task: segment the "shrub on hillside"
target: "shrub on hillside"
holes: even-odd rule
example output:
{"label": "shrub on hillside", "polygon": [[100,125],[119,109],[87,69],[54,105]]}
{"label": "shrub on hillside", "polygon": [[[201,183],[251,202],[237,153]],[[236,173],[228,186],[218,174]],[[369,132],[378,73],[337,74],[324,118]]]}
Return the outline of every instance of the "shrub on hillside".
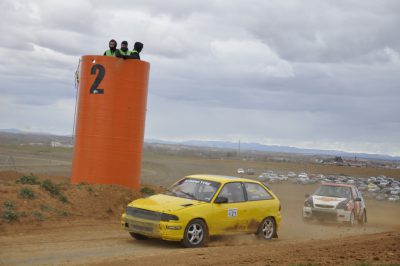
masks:
{"label": "shrub on hillside", "polygon": [[41,212],[37,211],[33,211],[32,215],[33,213],[33,215],[36,219],[37,220],[42,221],[44,220],[44,216]]}
{"label": "shrub on hillside", "polygon": [[5,209],[14,209],[14,205],[12,201],[5,201],[3,204]]}
{"label": "shrub on hillside", "polygon": [[58,186],[54,184],[51,180],[47,179],[42,182],[41,186],[53,196],[58,198],[61,202],[66,203],[68,203],[69,202],[67,197],[64,195],[63,195]]}
{"label": "shrub on hillside", "polygon": [[7,201],[3,203],[5,210],[2,215],[3,219],[4,219],[9,222],[18,220],[19,216],[19,215],[15,210],[13,202],[9,201]]}
{"label": "shrub on hillside", "polygon": [[18,220],[19,217],[17,212],[14,210],[6,210],[3,214],[3,218],[9,222]]}
{"label": "shrub on hillside", "polygon": [[60,195],[60,191],[58,187],[52,181],[48,179],[47,179],[42,182],[41,186],[53,196],[56,196]]}
{"label": "shrub on hillside", "polygon": [[33,184],[38,184],[41,183],[37,181],[37,177],[35,176],[31,173],[30,175],[24,175],[19,178],[16,182],[17,183],[26,184],[35,185]]}
{"label": "shrub on hillside", "polygon": [[51,207],[45,204],[41,204],[40,207],[41,210],[44,211],[50,211],[53,209]]}
{"label": "shrub on hillside", "polygon": [[144,187],[139,191],[142,193],[148,195],[154,195],[155,193],[156,192],[152,189],[148,187]]}
{"label": "shrub on hillside", "polygon": [[35,193],[31,190],[30,189],[25,187],[26,188],[22,188],[19,193],[19,196],[23,198],[30,199],[34,199],[35,197]]}
{"label": "shrub on hillside", "polygon": [[61,202],[65,203],[69,203],[69,202],[68,198],[64,195],[60,194],[59,197],[58,197]]}

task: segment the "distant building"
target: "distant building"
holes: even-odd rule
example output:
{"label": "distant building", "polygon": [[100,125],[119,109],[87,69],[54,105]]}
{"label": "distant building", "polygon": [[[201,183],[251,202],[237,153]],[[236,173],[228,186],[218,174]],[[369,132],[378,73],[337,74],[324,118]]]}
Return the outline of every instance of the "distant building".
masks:
{"label": "distant building", "polygon": [[74,146],[71,144],[65,144],[58,141],[51,141],[50,146],[54,148],[55,147],[61,147],[70,148]]}
{"label": "distant building", "polygon": [[62,147],[62,143],[61,143],[57,141],[51,141],[50,146],[53,147]]}
{"label": "distant building", "polygon": [[342,158],[343,157],[337,156],[335,156],[335,158],[326,159],[321,162],[324,164],[335,165],[340,166],[344,166],[345,164]]}
{"label": "distant building", "polygon": [[[38,142],[29,142],[28,145],[33,146],[41,146],[46,144],[39,142]],[[25,144],[20,144],[23,145]]]}

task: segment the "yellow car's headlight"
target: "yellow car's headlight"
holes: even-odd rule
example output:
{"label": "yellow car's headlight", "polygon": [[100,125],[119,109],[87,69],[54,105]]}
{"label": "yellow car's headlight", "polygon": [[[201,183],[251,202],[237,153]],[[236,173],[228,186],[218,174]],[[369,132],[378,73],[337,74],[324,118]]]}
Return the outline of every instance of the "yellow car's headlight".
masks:
{"label": "yellow car's headlight", "polygon": [[162,213],[161,216],[161,221],[169,221],[173,220],[174,221],[178,221],[179,219],[179,217],[178,216],[164,213]]}

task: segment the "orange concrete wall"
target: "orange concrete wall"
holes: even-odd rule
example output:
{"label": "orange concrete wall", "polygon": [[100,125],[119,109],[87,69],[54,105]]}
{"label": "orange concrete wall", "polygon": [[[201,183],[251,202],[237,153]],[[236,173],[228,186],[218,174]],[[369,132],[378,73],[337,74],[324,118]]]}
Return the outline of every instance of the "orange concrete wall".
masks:
{"label": "orange concrete wall", "polygon": [[140,179],[142,152],[143,145],[149,71],[150,66],[147,62],[136,60],[128,60],[112,57],[87,55],[82,57],[81,66],[78,104],[75,131],[75,141],[72,168],[71,183],[85,182],[99,184],[116,184],[138,189],[140,185]]}

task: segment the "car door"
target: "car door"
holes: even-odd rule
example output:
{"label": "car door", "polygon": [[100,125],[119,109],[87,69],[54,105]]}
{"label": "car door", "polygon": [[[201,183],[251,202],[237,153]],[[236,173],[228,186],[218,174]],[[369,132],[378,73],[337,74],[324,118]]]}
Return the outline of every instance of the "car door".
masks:
{"label": "car door", "polygon": [[209,225],[210,230],[212,234],[228,234],[246,231],[248,221],[247,218],[247,212],[245,196],[242,183],[240,182],[231,182],[224,185],[216,199],[220,197],[224,197],[228,199],[228,202],[222,203],[213,203],[212,221]]}
{"label": "car door", "polygon": [[263,219],[269,216],[274,216],[274,212],[273,210],[274,206],[272,201],[273,197],[259,184],[256,183],[244,182],[244,186],[247,198],[247,212],[248,224],[247,231],[252,232],[256,232],[260,223],[261,223]]}

